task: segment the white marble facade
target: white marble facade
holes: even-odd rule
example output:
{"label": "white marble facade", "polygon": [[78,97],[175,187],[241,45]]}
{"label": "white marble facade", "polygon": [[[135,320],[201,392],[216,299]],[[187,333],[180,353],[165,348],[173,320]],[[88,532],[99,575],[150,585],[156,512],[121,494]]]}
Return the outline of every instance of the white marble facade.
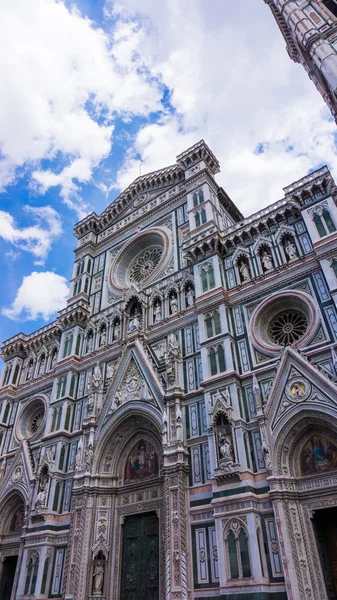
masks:
{"label": "white marble facade", "polygon": [[220,164],[202,140],[178,156],[175,165],[137,179],[99,216],[91,214],[74,227],[78,241],[69,301],[54,322],[30,335],[19,334],[2,344],[4,363],[0,393],[0,595],[3,600],[35,598],[126,600],[233,599],[243,596],[252,600],[327,600],[337,597],[333,555],[337,515],[337,246],[336,185],[325,166],[287,187],[281,200],[246,219],[215,180]]}

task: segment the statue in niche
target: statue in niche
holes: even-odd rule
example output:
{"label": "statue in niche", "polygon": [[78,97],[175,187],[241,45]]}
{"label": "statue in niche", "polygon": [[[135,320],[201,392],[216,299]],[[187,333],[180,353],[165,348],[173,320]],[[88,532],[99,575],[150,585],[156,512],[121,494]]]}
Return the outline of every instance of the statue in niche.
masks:
{"label": "statue in niche", "polygon": [[43,374],[44,373],[45,363],[45,356],[43,355],[40,362],[39,369],[39,375]]}
{"label": "statue in niche", "polygon": [[36,497],[35,507],[36,511],[46,507],[47,496],[48,490],[48,483],[49,479],[48,474],[47,472],[44,473],[42,472],[39,483],[39,489],[38,493]]}
{"label": "statue in niche", "polygon": [[130,317],[130,323],[129,321],[128,331],[131,332],[141,329],[140,328],[141,323],[140,318],[140,314],[137,310],[133,316],[134,317]]}
{"label": "statue in niche", "polygon": [[57,352],[55,351],[52,356],[51,364],[51,368],[52,370],[55,366],[57,361]]}
{"label": "statue in niche", "polygon": [[104,569],[103,565],[99,564],[97,566],[96,564],[93,574],[93,593],[98,595],[102,594],[103,583],[104,577]]}
{"label": "statue in niche", "polygon": [[187,307],[191,307],[194,305],[195,297],[195,293],[193,288],[192,286],[186,289],[186,301]]}
{"label": "statue in niche", "polygon": [[50,446],[52,447],[48,448],[46,455],[47,455],[46,459],[50,470],[53,470],[54,466],[55,454],[56,449],[55,446]]}
{"label": "statue in niche", "polygon": [[33,362],[30,362],[28,368],[26,380],[31,379],[33,374]]}
{"label": "statue in niche", "polygon": [[169,302],[170,307],[170,311],[171,315],[176,315],[178,312],[178,302],[177,295],[174,293],[171,294]]}
{"label": "statue in niche", "polygon": [[232,436],[231,426],[226,415],[222,413],[218,415],[216,420],[215,433],[218,450],[218,455],[219,465],[220,469],[230,470],[234,464],[235,460],[233,443]]}
{"label": "statue in niche", "polygon": [[162,419],[162,440],[163,446],[167,446],[168,442],[168,417],[166,408],[164,408]]}
{"label": "statue in niche", "polygon": [[179,405],[177,403],[176,408],[176,420],[175,424],[176,428],[176,440],[179,441],[183,441],[183,432],[182,415],[181,410]]}
{"label": "statue in niche", "polygon": [[82,466],[82,444],[80,440],[78,447],[76,455],[75,464],[75,471],[78,472],[81,470]]}
{"label": "statue in niche", "polygon": [[4,459],[2,461],[0,469],[0,482],[1,482],[5,475],[6,468],[6,464],[7,460],[5,456]]}
{"label": "statue in niche", "polygon": [[85,460],[86,468],[86,472],[91,472],[92,463],[93,459],[93,451],[92,446],[89,446],[85,453]]}
{"label": "statue in niche", "polygon": [[244,283],[250,281],[251,279],[248,265],[244,259],[242,259],[239,265],[239,270],[241,278],[242,283]]}
{"label": "statue in niche", "polygon": [[114,324],[113,331],[113,339],[115,340],[119,339],[120,335],[120,321],[118,320],[116,320]]}
{"label": "statue in niche", "polygon": [[109,363],[107,364],[106,375],[106,379],[109,380],[113,377],[115,369],[115,367],[113,363]]}
{"label": "statue in niche", "polygon": [[101,330],[99,344],[100,347],[102,347],[106,345],[106,329],[104,326]]}
{"label": "statue in niche", "polygon": [[223,460],[227,463],[234,463],[233,449],[231,440],[230,436],[220,433],[219,436],[219,443],[220,461]]}
{"label": "statue in niche", "polygon": [[161,304],[158,300],[154,306],[153,312],[154,316],[154,324],[159,323],[162,319],[162,313]]}
{"label": "statue in niche", "polygon": [[285,246],[285,251],[289,259],[289,261],[295,260],[298,256],[296,245],[295,246],[294,242],[290,239],[289,238]]}
{"label": "statue in niche", "polygon": [[88,335],[87,342],[87,353],[92,352],[93,348],[93,335],[91,331]]}
{"label": "statue in niche", "polygon": [[168,337],[167,351],[165,355],[166,368],[168,380],[171,385],[175,384],[177,370],[176,365],[176,361],[180,354],[180,348],[179,343],[175,334],[171,333]]}
{"label": "statue in niche", "polygon": [[263,250],[261,258],[261,262],[264,268],[264,271],[267,272],[272,271],[274,268],[272,257],[270,255],[267,251],[268,250]]}

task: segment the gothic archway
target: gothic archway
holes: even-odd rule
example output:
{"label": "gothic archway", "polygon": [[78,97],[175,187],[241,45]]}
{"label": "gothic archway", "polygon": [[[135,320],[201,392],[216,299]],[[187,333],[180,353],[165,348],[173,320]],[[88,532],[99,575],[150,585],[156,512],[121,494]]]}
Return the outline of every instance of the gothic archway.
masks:
{"label": "gothic archway", "polygon": [[3,600],[10,600],[13,589],[16,583],[16,577],[18,562],[20,554],[20,538],[22,534],[22,529],[25,523],[25,510],[23,497],[19,493],[15,492],[5,499],[0,508],[0,598]]}

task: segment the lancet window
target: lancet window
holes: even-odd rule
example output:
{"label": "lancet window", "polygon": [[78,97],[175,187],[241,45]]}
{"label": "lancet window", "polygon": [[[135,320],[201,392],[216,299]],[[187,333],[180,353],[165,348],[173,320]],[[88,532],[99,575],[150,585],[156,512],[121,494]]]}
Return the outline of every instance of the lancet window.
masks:
{"label": "lancet window", "polygon": [[195,226],[198,227],[202,224],[206,223],[207,219],[206,212],[204,208],[200,210],[202,211],[197,211],[195,214]]}
{"label": "lancet window", "polygon": [[228,528],[225,540],[227,548],[227,563],[228,575],[230,579],[238,579],[251,577],[251,571],[247,533],[238,520],[233,520]]}
{"label": "lancet window", "polygon": [[201,188],[199,188],[199,190],[194,192],[193,195],[193,206],[196,207],[199,205],[204,203],[204,196],[203,189]]}
{"label": "lancet window", "polygon": [[27,570],[25,586],[24,593],[26,595],[35,595],[35,590],[37,577],[39,562],[39,556],[37,552],[34,552],[31,556],[28,563]]}
{"label": "lancet window", "polygon": [[201,268],[201,277],[202,291],[205,292],[215,287],[215,284],[214,269],[212,264],[207,264]]}
{"label": "lancet window", "polygon": [[221,344],[215,348],[209,348],[209,359],[211,375],[215,375],[218,373],[225,371],[225,360],[224,349],[222,344]]}
{"label": "lancet window", "polygon": [[220,315],[218,311],[214,311],[213,313],[210,313],[205,316],[205,322],[206,332],[207,338],[214,337],[212,336],[217,335],[221,333],[221,328]]}

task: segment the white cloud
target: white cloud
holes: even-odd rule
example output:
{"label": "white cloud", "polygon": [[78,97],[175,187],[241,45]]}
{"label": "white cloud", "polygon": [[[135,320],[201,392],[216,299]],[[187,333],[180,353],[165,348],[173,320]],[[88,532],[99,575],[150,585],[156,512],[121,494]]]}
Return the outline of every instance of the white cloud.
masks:
{"label": "white cloud", "polygon": [[[136,22],[151,35],[138,38],[139,50],[154,76],[160,77],[169,90],[173,110],[155,124],[145,125],[137,134],[117,178],[118,185],[123,188],[139,175],[139,164],[143,173],[174,163],[177,154],[203,137],[220,161],[222,172],[217,179],[246,215],[282,197],[282,187],[303,176],[311,169],[327,161],[337,178],[337,158],[335,146],[336,127],[320,95],[302,67],[291,62],[285,50],[285,43],[268,7],[261,1],[237,0],[233,3],[214,0],[164,0],[159,3],[152,0],[123,0],[123,4],[116,6],[111,2],[106,6],[127,23]],[[264,144],[264,153],[257,154],[256,149],[260,143]]]}
{"label": "white cloud", "polygon": [[51,318],[54,313],[60,310],[65,306],[69,292],[67,282],[65,278],[54,273],[46,270],[46,272],[33,272],[29,275],[24,277],[11,306],[7,308],[2,308],[1,313],[5,316],[15,320],[22,318],[29,320],[35,320],[41,317],[46,321]]}
{"label": "white cloud", "polygon": [[43,264],[54,240],[58,238],[62,232],[62,228],[60,215],[51,206],[35,207],[25,206],[25,211],[32,216],[36,224],[29,226],[20,228],[11,214],[4,211],[0,211],[0,237],[21,249],[32,253],[35,257],[35,264]]}
{"label": "white cloud", "polygon": [[[119,116],[128,120],[134,115],[145,116],[160,107],[161,93],[157,81],[150,77],[137,50],[144,32],[135,25],[120,23],[109,36],[80,14],[76,8],[68,9],[61,0],[38,0],[32,3],[27,0],[3,0],[0,24],[0,53],[7,58],[0,65],[1,92],[0,97],[0,189],[14,182],[21,166],[32,173],[32,181],[41,193],[54,186],[61,185],[61,195],[66,203],[77,210],[81,217],[87,208],[79,196],[81,184],[91,181],[94,168],[110,153],[114,117]],[[56,159],[57,166],[41,164],[42,159]]]}

